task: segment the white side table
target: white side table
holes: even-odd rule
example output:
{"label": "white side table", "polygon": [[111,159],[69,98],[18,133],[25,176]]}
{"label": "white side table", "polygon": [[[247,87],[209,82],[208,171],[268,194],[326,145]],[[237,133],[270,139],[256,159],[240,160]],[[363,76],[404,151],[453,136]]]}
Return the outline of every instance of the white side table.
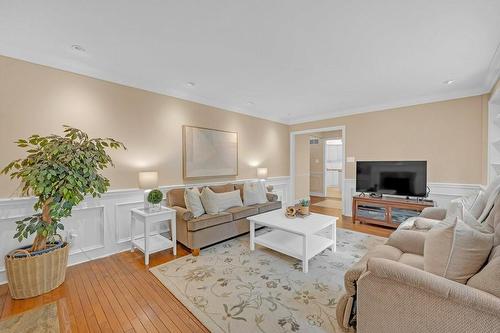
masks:
{"label": "white side table", "polygon": [[[172,248],[173,250],[173,254],[176,255],[176,211],[166,207],[161,207],[160,211],[150,212],[149,209],[141,208],[136,208],[131,210],[131,252],[133,252],[136,247],[144,253],[145,259],[145,265],[149,265],[149,254]],[[170,226],[171,240],[159,234],[153,235],[150,234],[152,225],[161,222],[165,222],[170,220]],[[134,234],[135,230],[135,224],[137,221],[142,222],[144,226],[144,237],[136,238]]]}

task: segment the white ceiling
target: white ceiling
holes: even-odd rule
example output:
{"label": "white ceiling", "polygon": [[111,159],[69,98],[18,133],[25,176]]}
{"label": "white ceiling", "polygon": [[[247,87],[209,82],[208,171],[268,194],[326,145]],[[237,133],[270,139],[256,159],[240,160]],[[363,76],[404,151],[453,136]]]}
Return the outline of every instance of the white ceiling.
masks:
{"label": "white ceiling", "polygon": [[[132,86],[286,123],[294,123],[392,107],[480,94],[489,91],[498,74],[500,31],[500,0],[423,0],[413,1],[391,0],[281,0],[184,0],[180,1],[56,0],[0,0],[0,54]],[[79,44],[87,50],[83,54],[72,49],[72,44]],[[442,83],[449,79],[457,80],[451,86]],[[187,87],[186,82],[196,82],[195,87]]]}

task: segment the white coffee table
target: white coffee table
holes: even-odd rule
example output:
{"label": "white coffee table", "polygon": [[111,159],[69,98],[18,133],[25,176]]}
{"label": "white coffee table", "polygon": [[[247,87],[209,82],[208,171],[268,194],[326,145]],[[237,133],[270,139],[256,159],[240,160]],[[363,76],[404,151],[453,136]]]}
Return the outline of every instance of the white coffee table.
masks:
{"label": "white coffee table", "polygon": [[[329,247],[336,253],[336,217],[313,213],[305,218],[300,218],[290,219],[285,216],[282,209],[273,211],[249,217],[250,225],[250,249],[252,252],[255,248],[255,243],[298,259],[303,261],[303,273],[308,273],[308,260],[309,260]],[[265,226],[274,230],[255,237],[255,225]],[[317,235],[318,232],[328,227],[330,231],[330,238]]]}

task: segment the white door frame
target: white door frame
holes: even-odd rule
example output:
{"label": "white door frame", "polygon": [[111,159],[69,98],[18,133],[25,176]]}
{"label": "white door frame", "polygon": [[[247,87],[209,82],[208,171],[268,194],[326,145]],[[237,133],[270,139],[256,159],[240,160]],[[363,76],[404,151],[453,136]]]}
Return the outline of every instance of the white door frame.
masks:
{"label": "white door frame", "polygon": [[295,168],[296,170],[295,161],[295,139],[296,135],[307,134],[321,132],[337,131],[340,130],[342,134],[343,149],[342,156],[343,154],[342,163],[342,178],[340,184],[342,193],[342,205],[344,205],[346,201],[345,192],[345,178],[346,146],[346,142],[345,138],[346,134],[346,128],[344,124],[340,126],[335,126],[322,128],[318,128],[299,131],[294,131],[290,132],[290,181],[289,192],[290,204],[294,204],[296,200],[295,197]]}
{"label": "white door frame", "polygon": [[[326,180],[327,170],[326,165],[327,161],[326,159],[328,147],[327,143],[327,140],[330,140],[335,139],[333,138],[323,138],[324,140],[323,155],[324,156],[323,163],[323,197],[327,197],[327,178]],[[342,187],[345,177],[345,170],[343,169],[341,173],[340,177],[338,181],[339,183],[339,187]],[[341,147],[342,145],[342,154],[344,154],[344,150],[345,150],[343,139],[339,139],[343,141],[342,142]]]}

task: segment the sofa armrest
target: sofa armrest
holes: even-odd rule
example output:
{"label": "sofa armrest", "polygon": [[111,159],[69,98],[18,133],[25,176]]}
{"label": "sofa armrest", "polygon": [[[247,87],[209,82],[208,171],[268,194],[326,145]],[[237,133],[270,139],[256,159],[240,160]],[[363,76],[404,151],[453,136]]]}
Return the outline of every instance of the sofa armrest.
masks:
{"label": "sofa armrest", "polygon": [[358,281],[357,300],[358,304],[357,321],[358,332],[451,332],[487,332],[500,330],[500,299],[492,295],[467,286],[398,262],[377,258],[371,258],[367,264],[367,270]]}
{"label": "sofa armrest", "polygon": [[194,217],[193,213],[185,208],[177,206],[172,206],[174,207],[170,207],[176,211],[176,219],[179,220],[189,221],[194,218]]}
{"label": "sofa armrest", "polygon": [[277,194],[267,192],[266,195],[267,199],[269,202],[273,202],[278,201],[278,195],[275,195]]}
{"label": "sofa armrest", "polygon": [[445,219],[447,210],[445,208],[439,207],[427,207],[422,210],[422,211],[419,216],[424,218],[441,221]]}

